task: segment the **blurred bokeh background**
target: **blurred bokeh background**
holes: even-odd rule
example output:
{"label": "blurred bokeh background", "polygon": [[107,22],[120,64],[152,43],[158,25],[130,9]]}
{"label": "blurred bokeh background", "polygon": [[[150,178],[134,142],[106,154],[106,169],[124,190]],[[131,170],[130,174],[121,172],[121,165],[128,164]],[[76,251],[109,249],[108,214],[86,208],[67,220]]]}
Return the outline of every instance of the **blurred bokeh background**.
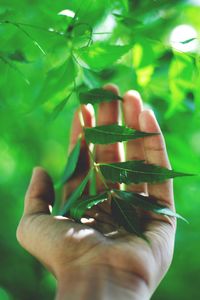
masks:
{"label": "blurred bokeh background", "polygon": [[[15,231],[23,209],[23,198],[34,166],[39,165],[47,169],[55,181],[59,178],[66,162],[70,128],[74,110],[78,107],[78,100],[74,92],[69,101],[64,101],[73,89],[75,77],[77,88],[81,89],[99,87],[106,83],[111,82],[118,84],[122,95],[128,89],[137,89],[141,94],[146,104],[155,111],[165,136],[171,162],[175,170],[198,174],[200,169],[200,23],[200,0],[183,1],[155,0],[104,0],[44,1],[34,0],[1,0],[0,7],[0,147],[0,300],[54,299],[56,281],[36,260],[19,246],[15,237]],[[177,211],[189,220],[189,225],[182,222],[178,222],[174,260],[167,275],[160,285],[152,299],[173,300],[199,299],[200,265],[200,229],[199,206],[200,182],[198,177],[194,177],[175,179],[175,195]],[[123,55],[109,45],[129,45],[128,50]]]}

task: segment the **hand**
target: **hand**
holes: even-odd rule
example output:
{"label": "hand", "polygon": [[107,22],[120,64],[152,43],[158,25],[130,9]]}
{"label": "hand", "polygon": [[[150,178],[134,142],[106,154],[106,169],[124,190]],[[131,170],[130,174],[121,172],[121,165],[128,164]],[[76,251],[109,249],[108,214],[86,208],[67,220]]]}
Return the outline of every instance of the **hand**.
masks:
{"label": "hand", "polygon": [[[88,214],[95,221],[84,224],[79,224],[70,219],[51,215],[50,208],[54,200],[54,192],[51,179],[43,168],[35,168],[32,177],[25,199],[24,213],[18,226],[17,235],[18,240],[22,246],[39,260],[54,274],[58,281],[58,299],[149,299],[168,269],[173,256],[174,241],[176,226],[176,220],[151,214],[148,219],[145,232],[150,244],[133,234],[128,233],[124,230],[118,229],[111,215],[109,202],[105,202],[92,209]],[[162,134],[132,141],[127,143],[126,152],[126,160],[144,159],[149,163],[155,164],[165,167],[170,168],[164,141]],[[125,121],[128,127],[147,132],[161,132],[153,112],[149,110],[143,110],[142,100],[136,91],[129,91],[124,95],[123,108]],[[141,184],[128,186],[129,190],[148,194],[158,199],[174,211],[172,179],[161,184]],[[67,184],[64,190],[65,198],[78,186],[89,168],[89,159],[85,143],[83,140],[78,169],[75,175]],[[97,125],[104,125],[118,122],[119,110],[119,103],[113,102],[100,104],[97,120]],[[116,162],[123,158],[118,144],[112,145],[97,145],[96,150],[96,162]],[[81,130],[81,126],[76,113],[74,120],[71,141],[72,149]],[[82,106],[82,111],[86,127],[92,126],[92,115],[86,106]],[[106,88],[118,94],[117,88],[109,84]],[[99,192],[103,189],[101,181],[97,178],[97,188]]]}

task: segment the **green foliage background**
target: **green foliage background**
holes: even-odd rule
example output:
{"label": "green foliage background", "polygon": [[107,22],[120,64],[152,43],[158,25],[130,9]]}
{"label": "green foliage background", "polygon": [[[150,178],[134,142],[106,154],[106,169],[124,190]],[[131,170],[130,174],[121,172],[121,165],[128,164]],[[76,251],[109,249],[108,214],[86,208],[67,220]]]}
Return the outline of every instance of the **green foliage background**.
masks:
{"label": "green foliage background", "polygon": [[[15,299],[53,299],[56,285],[52,276],[32,257],[18,245],[15,236],[15,231],[23,209],[23,199],[32,169],[36,164],[46,168],[56,181],[62,172],[66,159],[66,152],[73,113],[78,105],[77,94],[73,93],[68,103],[64,106],[66,97],[70,94],[74,86],[73,82],[75,77],[77,86],[81,90],[98,87],[109,82],[118,83],[122,95],[128,89],[137,89],[141,94],[146,104],[154,109],[166,138],[170,158],[174,169],[191,173],[199,173],[200,167],[200,106],[199,47],[196,52],[184,53],[178,52],[170,46],[169,37],[173,28],[180,24],[190,24],[200,33],[200,6],[189,1],[149,0],[100,0],[96,1],[88,0],[62,1],[0,0],[0,35],[1,39],[0,60],[0,129],[0,188],[1,192],[0,245],[1,268],[0,277],[0,300]],[[173,300],[198,299],[198,286],[200,278],[199,233],[200,224],[199,211],[199,200],[200,188],[198,175],[197,177],[177,179],[175,183],[175,195],[177,210],[190,221],[189,225],[178,221],[174,260],[171,268],[152,299]],[[57,14],[64,9],[69,9],[77,13],[78,26],[70,30],[71,18]],[[109,45],[128,45],[124,55],[112,47]]]}

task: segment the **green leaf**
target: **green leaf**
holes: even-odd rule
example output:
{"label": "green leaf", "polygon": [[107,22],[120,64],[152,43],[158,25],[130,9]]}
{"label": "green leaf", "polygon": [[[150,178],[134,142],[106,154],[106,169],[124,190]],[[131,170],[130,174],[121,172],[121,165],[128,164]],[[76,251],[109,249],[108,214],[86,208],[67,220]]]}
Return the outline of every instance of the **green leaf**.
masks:
{"label": "green leaf", "polygon": [[118,224],[124,227],[128,232],[133,233],[144,238],[144,235],[142,234],[142,230],[140,218],[137,211],[133,206],[119,198],[113,197],[112,198],[111,206],[112,210],[112,214]]}
{"label": "green leaf", "polygon": [[71,152],[68,158],[68,160],[62,176],[60,180],[56,185],[57,188],[61,187],[63,184],[67,182],[74,172],[77,165],[77,164],[79,157],[81,146],[81,137],[79,137],[75,146]]}
{"label": "green leaf", "polygon": [[187,44],[197,39],[196,37],[192,38],[182,41],[179,41],[179,43],[183,44]]}
{"label": "green leaf", "polygon": [[108,195],[107,193],[104,193],[89,197],[88,196],[84,196],[79,199],[77,203],[75,203],[73,207],[71,207],[70,211],[70,215],[75,219],[80,220],[87,210],[92,208],[94,206],[107,200],[108,199]]}
{"label": "green leaf", "polygon": [[57,105],[55,107],[53,111],[52,112],[51,116],[51,120],[55,120],[59,114],[64,108],[71,96],[73,92],[73,90],[68,96]]}
{"label": "green leaf", "polygon": [[103,43],[96,43],[92,45],[92,46],[84,48],[79,49],[73,52],[76,58],[76,59],[81,66],[90,69],[99,71],[115,63],[125,54],[132,48],[132,45],[126,45],[122,46],[110,45]]}
{"label": "green leaf", "polygon": [[122,23],[126,26],[129,27],[136,27],[140,26],[138,27],[144,26],[142,22],[134,18],[133,17],[131,14],[124,15],[115,13],[112,14]]}
{"label": "green leaf", "polygon": [[145,137],[148,136],[157,135],[157,133],[147,133],[138,131],[124,126],[120,126],[116,124],[99,126],[91,128],[86,128],[84,129],[86,141],[89,143],[100,144],[110,144],[118,142],[127,141]]}
{"label": "green leaf", "polygon": [[140,183],[145,182],[152,183],[161,182],[167,179],[172,178],[183,176],[193,176],[192,174],[188,174],[177,172],[155,165],[151,164],[147,164],[143,161],[125,161],[127,162],[112,163],[108,164],[104,163],[98,164],[104,177],[108,180],[112,182],[116,182],[128,184],[133,183]]}
{"label": "green leaf", "polygon": [[100,88],[97,88],[90,90],[86,92],[83,92],[79,94],[79,97],[81,104],[86,104],[90,103],[92,104],[99,103],[104,102],[102,101],[109,102],[115,100],[123,100],[123,98],[118,95],[115,94],[111,91],[105,90]]}
{"label": "green leaf", "polygon": [[39,43],[25,30],[24,29],[20,24],[15,22],[10,22],[9,20],[9,23],[15,26],[29,38],[33,43],[36,47],[38,47],[39,50],[45,55],[47,54],[45,52]]}
{"label": "green leaf", "polygon": [[21,77],[27,84],[28,85],[30,85],[30,82],[21,71],[22,70],[18,69],[14,63],[6,58],[7,57],[3,57],[0,53],[0,60],[2,60],[5,64],[9,65],[9,67],[18,73]]}
{"label": "green leaf", "polygon": [[123,191],[119,190],[114,190],[115,195],[121,199],[136,207],[149,211],[151,211],[157,214],[165,215],[178,218],[183,220],[187,222],[185,218],[184,218],[178,214],[169,209],[169,208],[159,204],[154,198],[145,196],[132,192]]}
{"label": "green leaf", "polygon": [[16,51],[8,55],[8,58],[11,60],[23,63],[28,63],[28,61],[25,56],[23,52],[20,50],[16,50]]}
{"label": "green leaf", "polygon": [[45,102],[50,100],[57,96],[61,95],[62,99],[64,98],[63,94],[66,95],[66,92],[69,92],[69,85],[71,91],[71,86],[74,82],[77,72],[72,58],[69,58],[61,65],[48,71],[40,94],[38,100],[39,103],[45,103]]}
{"label": "green leaf", "polygon": [[70,197],[69,197],[62,210],[60,213],[60,214],[64,216],[67,215],[67,214],[71,208],[81,196],[89,180],[90,176],[90,171],[80,184],[74,191]]}

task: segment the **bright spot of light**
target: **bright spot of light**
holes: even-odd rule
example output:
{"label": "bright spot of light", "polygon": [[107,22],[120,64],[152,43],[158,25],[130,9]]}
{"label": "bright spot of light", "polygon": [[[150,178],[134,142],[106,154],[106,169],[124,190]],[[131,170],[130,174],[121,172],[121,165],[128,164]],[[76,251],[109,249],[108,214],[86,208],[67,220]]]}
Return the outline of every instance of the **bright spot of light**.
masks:
{"label": "bright spot of light", "polygon": [[75,14],[76,13],[71,10],[65,9],[67,10],[63,10],[58,13],[58,15],[66,16],[69,17],[74,18]]}
{"label": "bright spot of light", "polygon": [[100,25],[95,28],[94,33],[93,40],[95,41],[99,41],[107,39],[110,37],[110,33],[112,33],[117,24],[114,16],[112,15],[108,15],[105,19]]}
{"label": "bright spot of light", "polygon": [[81,223],[86,224],[92,223],[94,220],[94,218],[81,218]]}
{"label": "bright spot of light", "polygon": [[67,237],[72,237],[78,240],[81,240],[83,238],[87,238],[87,237],[92,235],[93,233],[94,235],[94,229],[90,228],[78,229],[76,229],[72,227],[67,231],[66,236]]}
{"label": "bright spot of light", "polygon": [[189,3],[199,6],[200,6],[200,0],[189,0]]}
{"label": "bright spot of light", "polygon": [[184,52],[192,52],[197,50],[198,46],[197,33],[195,29],[190,25],[183,24],[176,27],[172,32],[170,38],[170,43],[172,46],[174,48],[179,51]]}

